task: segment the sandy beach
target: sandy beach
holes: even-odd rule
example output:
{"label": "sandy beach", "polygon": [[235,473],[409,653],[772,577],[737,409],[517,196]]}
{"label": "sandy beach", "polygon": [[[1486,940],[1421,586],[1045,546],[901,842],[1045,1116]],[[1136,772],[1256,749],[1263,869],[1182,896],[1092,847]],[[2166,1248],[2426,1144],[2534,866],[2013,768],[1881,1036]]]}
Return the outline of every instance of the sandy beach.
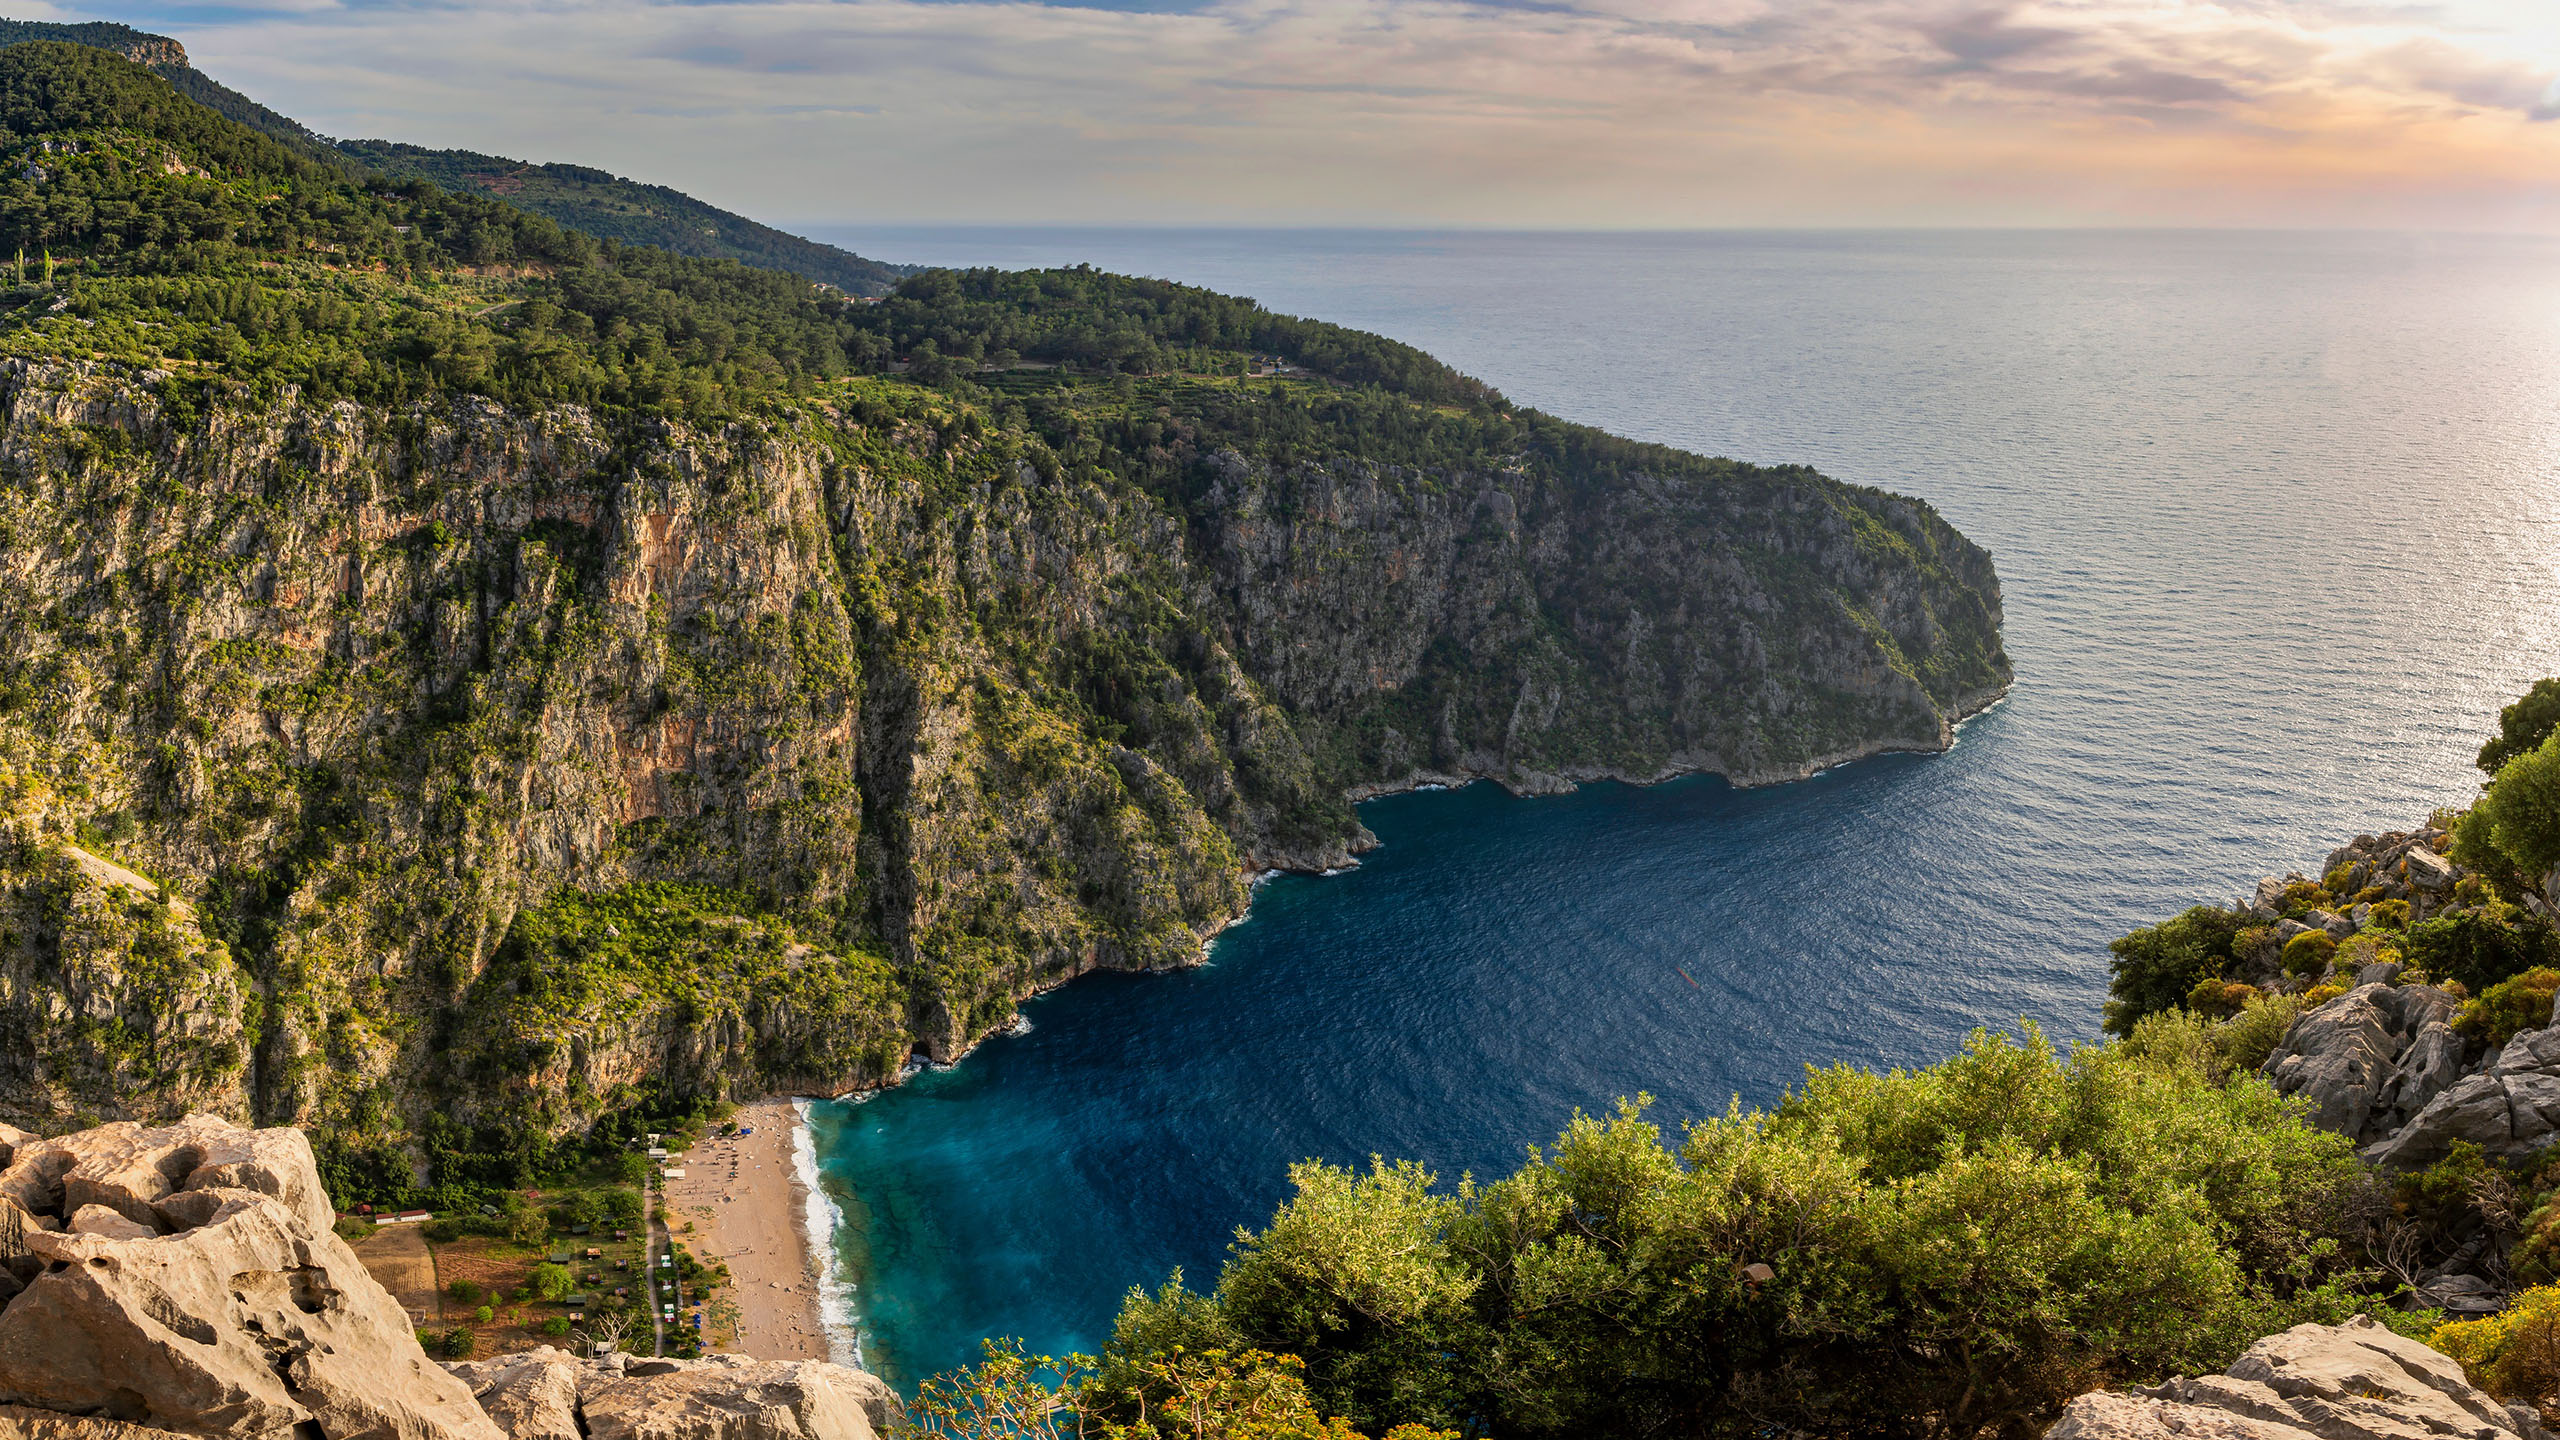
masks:
{"label": "sandy beach", "polygon": [[803,1230],[804,1198],[792,1159],[792,1135],[799,1118],[788,1100],[767,1100],[741,1108],[734,1119],[752,1135],[707,1138],[670,1164],[687,1172],[665,1185],[670,1230],[704,1262],[726,1261],[739,1318],[734,1339],[719,1336],[716,1316],[713,1329],[715,1347],[764,1359],[826,1359],[830,1351],[819,1308],[817,1272]]}

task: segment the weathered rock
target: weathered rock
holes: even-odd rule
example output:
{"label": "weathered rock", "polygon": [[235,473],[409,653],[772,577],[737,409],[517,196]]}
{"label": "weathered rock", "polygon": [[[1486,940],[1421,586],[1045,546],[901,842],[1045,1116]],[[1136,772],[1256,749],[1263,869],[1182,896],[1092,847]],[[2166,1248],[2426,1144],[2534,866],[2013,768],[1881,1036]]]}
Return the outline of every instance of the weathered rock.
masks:
{"label": "weathered rock", "polygon": [[89,1416],[68,1416],[12,1405],[0,1405],[0,1440],[179,1440],[172,1432],[103,1417]]}
{"label": "weathered rock", "polygon": [[2404,854],[2403,861],[2408,882],[2421,890],[2442,891],[2450,889],[2458,877],[2457,869],[2451,862],[2423,846],[2413,846]]}
{"label": "weathered rock", "polygon": [[2334,939],[2344,939],[2354,934],[2357,928],[2355,922],[2342,915],[2330,911],[2314,909],[2304,917],[2310,926],[2324,931]]}
{"label": "weathered rock", "polygon": [[580,1382],[591,1364],[558,1349],[547,1346],[485,1361],[452,1363],[445,1367],[468,1387],[486,1414],[510,1440],[584,1440],[578,1414]]}
{"label": "weathered rock", "polygon": [[633,1361],[621,1375],[595,1369],[579,1385],[588,1440],[871,1440],[898,1415],[894,1391],[865,1372],[821,1362],[769,1362],[717,1354],[698,1361]]}
{"label": "weathered rock", "polygon": [[2387,1136],[2428,1105],[2459,1077],[2461,1046],[2448,1024],[2458,1005],[2451,995],[2435,987],[2368,983],[2312,1009],[2298,1019],[2261,1069],[2282,1093],[2311,1099],[2314,1123],[2367,1144]]}
{"label": "weathered rock", "polygon": [[[157,1233],[204,1224],[200,1204],[177,1199],[186,1191],[241,1190],[273,1198],[311,1230],[327,1233],[334,1219],[306,1137],[294,1128],[253,1130],[214,1116],[191,1116],[172,1126],[149,1128],[123,1121],[47,1141],[27,1136],[13,1146],[7,1167],[0,1170],[0,1191],[32,1213],[73,1216],[89,1206],[104,1206]],[[174,1216],[162,1208],[175,1201],[181,1214]]]}
{"label": "weathered rock", "polygon": [[468,1387],[508,1440],[868,1440],[891,1431],[903,1417],[900,1402],[886,1383],[862,1370],[820,1362],[772,1362],[719,1353],[690,1361],[615,1354],[587,1361],[546,1346],[534,1351],[445,1367]]}
{"label": "weathered rock", "polygon": [[70,1220],[66,1228],[69,1233],[99,1236],[112,1239],[153,1239],[158,1233],[152,1226],[134,1221],[115,1209],[102,1204],[91,1204],[81,1208]]}
{"label": "weathered rock", "polygon": [[[2363,1150],[2367,1160],[2398,1169],[2418,1169],[2444,1157],[2455,1140],[2470,1141],[2492,1156],[2509,1157],[2533,1154],[2560,1138],[2560,1028],[2524,1032],[2513,1038],[2489,1065],[2443,1089],[2405,1122]],[[2439,1074],[2443,1068],[2440,1054],[2435,1058]]]}
{"label": "weathered rock", "polygon": [[2257,1342],[2222,1376],[2174,1379],[2161,1386],[2127,1392],[2100,1392],[2075,1398],[2047,1434],[2048,1440],[2198,1440],[2203,1437],[2251,1440],[2399,1440],[2459,1436],[2480,1440],[2550,1440],[2539,1420],[2525,1407],[2508,1407],[2467,1382],[2457,1362],[2417,1342],[2397,1335],[2363,1315],[2337,1326],[2303,1325]]}
{"label": "weathered rock", "polygon": [[427,1361],[403,1312],[334,1233],[309,1147],[297,1131],[252,1132],[211,1117],[158,1129],[122,1124],[17,1147],[0,1187],[43,1217],[73,1216],[71,1232],[27,1232],[21,1243],[46,1266],[0,1313],[0,1402],[73,1415],[100,1415],[156,1429],[235,1440],[318,1436],[330,1440],[498,1440],[498,1432],[460,1383]]}
{"label": "weathered rock", "polygon": [[2504,1308],[2508,1293],[2482,1276],[2461,1273],[2440,1275],[2417,1287],[2415,1298],[2419,1306],[2440,1308],[2459,1316],[2476,1316],[2492,1314]]}
{"label": "weathered rock", "polygon": [[2406,966],[2397,962],[2378,962],[2361,967],[2357,973],[2356,982],[2358,986],[2379,984],[2388,986],[2394,984]]}

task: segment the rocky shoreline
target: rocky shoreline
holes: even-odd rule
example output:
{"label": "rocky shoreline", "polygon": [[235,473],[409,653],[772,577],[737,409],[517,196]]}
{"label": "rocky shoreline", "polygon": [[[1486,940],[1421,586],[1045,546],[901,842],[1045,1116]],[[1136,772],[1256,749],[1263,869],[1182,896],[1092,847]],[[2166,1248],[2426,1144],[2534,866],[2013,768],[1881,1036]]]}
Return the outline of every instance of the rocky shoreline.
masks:
{"label": "rocky shoreline", "polygon": [[[1926,745],[1879,741],[1811,758],[1793,769],[1730,773],[1717,756],[1683,756],[1652,773],[1639,775],[1611,767],[1570,768],[1560,773],[1510,771],[1496,766],[1449,772],[1417,770],[1393,782],[1369,782],[1346,787],[1343,798],[1353,806],[1370,800],[1490,782],[1521,798],[1568,794],[1588,783],[1611,782],[1643,787],[1705,775],[1719,776],[1738,789],[1763,788],[1800,782],[1845,765],[1890,754],[1940,754],[1951,748],[1964,724],[2005,702],[2013,686],[2006,684],[1968,698],[1941,723],[1941,743]],[[1218,936],[1250,918],[1254,887],[1277,874],[1332,875],[1359,865],[1359,856],[1379,846],[1377,836],[1355,820],[1355,834],[1315,853],[1253,854],[1241,866],[1244,902],[1231,916],[1198,927],[1198,943],[1180,963],[1143,967],[1140,973],[1165,973],[1204,965]],[[911,1062],[887,1075],[835,1093],[807,1098],[842,1100],[897,1088],[926,1066],[945,1067],[963,1062],[985,1041],[1008,1032],[999,1025],[970,1038],[949,1056]],[[1045,975],[1021,997],[1028,999],[1047,994],[1103,967],[1098,966]],[[767,1094],[765,1102],[786,1098]]]}

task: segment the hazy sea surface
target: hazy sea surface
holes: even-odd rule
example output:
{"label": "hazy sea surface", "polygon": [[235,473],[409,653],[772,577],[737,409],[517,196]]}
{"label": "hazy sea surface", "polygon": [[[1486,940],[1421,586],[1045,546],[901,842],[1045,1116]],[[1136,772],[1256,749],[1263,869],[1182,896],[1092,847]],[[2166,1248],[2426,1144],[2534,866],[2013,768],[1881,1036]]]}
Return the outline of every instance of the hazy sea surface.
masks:
{"label": "hazy sea surface", "polygon": [[2033,1019],[2069,1039],[2094,1035],[2112,936],[2198,900],[2227,900],[2259,874],[2306,868],[2354,833],[2404,827],[2474,789],[2469,761],[2498,706],[2560,658],[2560,246],[2509,239],[2158,233],[1556,235],[959,229],[826,232],[881,259],[1012,266],[1079,262],[1198,283],[1415,343],[1548,412],[1708,453],[1790,462],[1926,498],[1997,557],[2018,686],[1945,756],[1881,758],[1782,788],[1739,792],[1711,779],[1520,801],[1488,786],[1375,801],[1362,814],[1386,845],[1351,874],[1274,879],[1195,973],[1085,979],[1025,1007],[1032,1028],[870,1102],[812,1110],[867,1360],[900,1383],[973,1358],[981,1335],[1016,1334],[1049,1351],[1099,1345],[1123,1292],[1173,1270],[1212,1283],[1234,1227],[1267,1219],[1293,1160],[1418,1157],[1443,1174],[1506,1172],[1572,1115],[1645,1090],[1665,1123],[1774,1099],[1809,1063],[1918,1064],[1947,1055],[1972,1027]]}

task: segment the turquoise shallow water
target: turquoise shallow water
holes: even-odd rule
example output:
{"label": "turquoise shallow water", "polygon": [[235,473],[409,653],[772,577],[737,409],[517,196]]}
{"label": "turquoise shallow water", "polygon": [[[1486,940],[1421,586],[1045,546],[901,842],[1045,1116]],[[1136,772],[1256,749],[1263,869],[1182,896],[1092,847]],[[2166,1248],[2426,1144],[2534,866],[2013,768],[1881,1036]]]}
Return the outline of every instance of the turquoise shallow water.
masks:
{"label": "turquoise shallow water", "polygon": [[2019,686],[1943,757],[1883,757],[1792,786],[1740,793],[1711,778],[1522,801],[1487,787],[1378,800],[1362,811],[1386,846],[1348,875],[1274,879],[1200,972],[1086,979],[1026,1007],[1032,1028],[870,1102],[813,1109],[820,1172],[848,1217],[839,1232],[866,1359],[902,1383],[973,1357],[980,1336],[1012,1333],[1045,1350],[1097,1345],[1123,1292],[1179,1267],[1208,1282],[1235,1227],[1266,1218],[1295,1159],[1414,1156],[1443,1173],[1504,1171],[1572,1114],[1645,1090],[1667,1122],[1773,1098],[1810,1062],[1927,1063],[1976,1026],[2033,1018],[2068,1038],[2093,1035],[2113,935],[2319,856],[2357,831],[2403,826],[2471,787],[2468,760],[2498,704],[2560,661],[2560,248],[2537,242],[2392,236],[2109,234],[1566,236],[964,230],[829,234],[888,259],[1019,265],[1078,260],[1201,283],[1416,342],[1545,410],[1706,452],[1794,461],[1928,498],[1999,560]]}

